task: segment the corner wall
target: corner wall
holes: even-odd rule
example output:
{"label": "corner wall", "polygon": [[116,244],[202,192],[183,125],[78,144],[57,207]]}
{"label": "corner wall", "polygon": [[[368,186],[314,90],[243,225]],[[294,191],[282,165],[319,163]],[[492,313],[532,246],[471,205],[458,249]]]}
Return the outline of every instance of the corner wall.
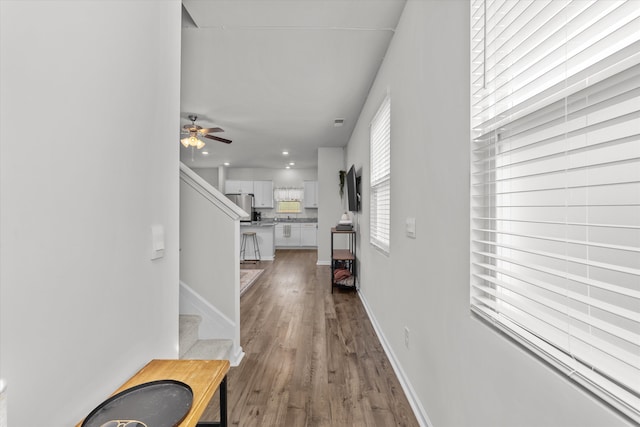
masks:
{"label": "corner wall", "polygon": [[[412,394],[422,422],[435,426],[547,427],[588,426],[596,427],[630,425],[615,412],[471,315],[469,308],[469,36],[470,6],[468,1],[409,0],[387,54],[366,102],[347,148],[346,163],[362,167],[363,209],[359,219],[360,292],[384,342]],[[391,95],[391,254],[386,256],[369,246],[369,124],[388,90]],[[413,239],[405,235],[406,218],[415,218],[417,238]],[[410,330],[409,347],[404,344],[404,327]]]}
{"label": "corner wall", "polygon": [[[239,286],[240,267],[239,250],[239,217],[233,217],[213,203],[189,183],[181,180],[180,185],[180,279],[199,295],[239,326],[240,313],[239,306],[240,291]],[[215,188],[209,187],[209,190],[224,198]]]}
{"label": "corner wall", "polygon": [[[318,217],[318,233],[317,237],[318,251],[318,265],[330,265],[331,258],[330,249],[330,229],[336,225],[344,211],[344,202],[339,195],[339,171],[345,169],[344,154],[344,149],[341,147],[337,148],[327,147],[318,149],[318,198],[319,202]],[[344,192],[346,193],[346,183]]]}
{"label": "corner wall", "polygon": [[[77,423],[150,359],[178,357],[178,140],[179,118],[181,3],[177,0],[150,2],[1,0],[0,5],[0,299],[0,377],[7,379],[8,426],[71,426]],[[165,257],[151,260],[151,225],[164,226]]]}

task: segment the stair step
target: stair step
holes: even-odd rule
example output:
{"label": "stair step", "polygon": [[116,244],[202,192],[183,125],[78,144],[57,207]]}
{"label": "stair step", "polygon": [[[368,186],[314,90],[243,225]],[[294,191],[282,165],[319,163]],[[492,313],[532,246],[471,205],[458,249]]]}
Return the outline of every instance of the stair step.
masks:
{"label": "stair step", "polygon": [[199,335],[199,326],[201,322],[201,317],[196,315],[179,315],[179,354],[180,358],[198,341]]}
{"label": "stair step", "polygon": [[199,340],[180,358],[182,359],[211,360],[230,360],[233,344],[232,340],[224,339],[209,339],[205,340]]}

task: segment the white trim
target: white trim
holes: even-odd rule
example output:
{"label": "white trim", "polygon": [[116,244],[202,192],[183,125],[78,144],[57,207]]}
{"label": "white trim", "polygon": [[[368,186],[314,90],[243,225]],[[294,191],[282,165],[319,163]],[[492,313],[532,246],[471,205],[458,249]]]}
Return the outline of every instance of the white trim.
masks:
{"label": "white trim", "polygon": [[236,334],[237,324],[203,298],[185,283],[180,280],[179,303],[179,314],[197,315],[201,317],[202,321],[199,328],[198,339],[230,339],[233,343],[233,358],[230,362],[232,366],[237,366],[243,358],[244,353],[239,341],[235,340]]}
{"label": "white trim", "polygon": [[245,353],[240,345],[236,348],[234,345],[234,350],[235,350],[232,355],[232,359],[230,361],[231,366],[235,367],[239,366],[245,355]]}
{"label": "white trim", "polygon": [[234,220],[238,220],[243,217],[247,217],[250,215],[240,208],[230,200],[222,193],[206,181],[183,163],[180,163],[180,179],[195,190],[209,201],[220,209],[224,213]]}
{"label": "white trim", "polygon": [[376,334],[382,346],[384,351],[387,356],[405,394],[416,418],[421,427],[434,427],[420,401],[407,376],[404,372],[400,364],[380,327],[375,318],[363,294],[359,290],[358,295],[363,305]]}

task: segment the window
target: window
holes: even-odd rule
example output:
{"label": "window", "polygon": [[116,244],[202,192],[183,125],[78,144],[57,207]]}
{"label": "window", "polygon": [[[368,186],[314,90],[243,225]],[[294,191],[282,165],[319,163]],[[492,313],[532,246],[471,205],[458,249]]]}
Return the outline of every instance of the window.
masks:
{"label": "window", "polygon": [[371,123],[370,134],[370,217],[370,243],[384,252],[389,254],[390,232],[390,99],[387,95]]}
{"label": "window", "polygon": [[282,214],[287,213],[294,214],[301,213],[301,201],[278,201],[277,204],[276,212]]}
{"label": "window", "polygon": [[471,278],[470,301],[472,310],[636,421],[640,422],[640,8],[637,1],[548,1],[473,0],[471,14],[472,125],[471,162]]}

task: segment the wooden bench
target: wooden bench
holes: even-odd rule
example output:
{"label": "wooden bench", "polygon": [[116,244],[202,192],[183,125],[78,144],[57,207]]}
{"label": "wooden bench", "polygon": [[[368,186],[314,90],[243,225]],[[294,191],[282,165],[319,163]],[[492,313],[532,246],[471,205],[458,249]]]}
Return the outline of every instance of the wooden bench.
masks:
{"label": "wooden bench", "polygon": [[[180,381],[190,386],[193,392],[193,402],[191,408],[178,427],[216,426],[227,427],[227,383],[226,379],[230,364],[228,360],[152,360],[118,389],[113,394],[113,395],[140,384],[160,380],[173,380]],[[200,418],[218,388],[220,392],[220,422],[199,422]],[[82,421],[75,426],[81,427]]]}

